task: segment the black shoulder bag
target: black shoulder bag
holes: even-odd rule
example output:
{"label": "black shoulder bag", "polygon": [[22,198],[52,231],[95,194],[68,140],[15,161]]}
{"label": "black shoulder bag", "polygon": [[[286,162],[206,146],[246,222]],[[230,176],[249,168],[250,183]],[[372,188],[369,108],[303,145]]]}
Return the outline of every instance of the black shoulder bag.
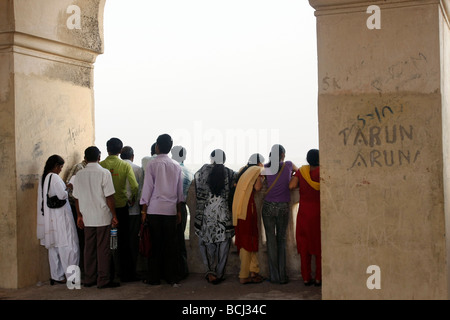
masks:
{"label": "black shoulder bag", "polygon": [[64,206],[67,200],[66,199],[62,200],[59,199],[56,195],[51,197],[49,197],[48,193],[50,186],[52,175],[50,175],[48,186],[47,195],[47,206],[50,208],[60,208]]}

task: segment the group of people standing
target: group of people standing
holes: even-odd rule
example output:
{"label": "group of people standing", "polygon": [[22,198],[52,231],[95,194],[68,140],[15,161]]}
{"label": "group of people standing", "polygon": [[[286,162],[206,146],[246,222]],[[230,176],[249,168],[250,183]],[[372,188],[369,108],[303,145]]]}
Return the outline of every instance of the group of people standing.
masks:
{"label": "group of people standing", "polygon": [[[317,149],[310,150],[307,156],[308,166],[297,167],[290,161],[285,160],[285,149],[279,144],[272,146],[268,164],[260,153],[251,155],[247,164],[237,172],[225,166],[226,157],[223,150],[217,149],[210,154],[210,161],[193,174],[183,164],[187,151],[181,146],[173,146],[172,138],[167,133],[158,137],[152,148],[152,156],[142,159],[142,167],[134,164],[133,148],[123,145],[119,138],[111,138],[107,143],[108,158],[100,162],[100,150],[93,145],[85,150],[84,160],[72,168],[65,183],[59,176],[65,161],[60,156],[54,155],[48,158],[39,184],[37,237],[49,251],[51,284],[65,282],[67,266],[78,265],[83,266],[84,286],[103,288],[120,286],[117,277],[122,282],[137,280],[137,262],[139,255],[139,231],[144,224],[149,227],[151,252],[147,260],[148,271],[142,282],[152,285],[160,284],[162,279],[175,286],[189,274],[184,235],[189,210],[193,217],[195,233],[198,237],[200,254],[205,268],[205,278],[210,283],[217,284],[223,280],[233,237],[241,262],[239,277],[241,284],[260,283],[267,279],[261,275],[257,255],[259,244],[258,217],[262,216],[267,242],[267,250],[269,271],[268,280],[274,283],[287,283],[286,262],[286,234],[289,218],[290,189],[299,188],[300,200],[296,231],[297,248],[301,259],[301,273],[305,285],[321,285],[320,208],[319,154]],[[49,208],[47,195],[69,200],[60,208]],[[110,250],[110,234],[111,228],[117,228],[118,240],[118,250]],[[194,189],[195,207],[187,208],[188,188]],[[264,201],[259,213],[255,200],[257,192],[263,192]],[[316,257],[315,280],[312,279],[311,255]],[[172,151],[172,159],[167,155]]]}

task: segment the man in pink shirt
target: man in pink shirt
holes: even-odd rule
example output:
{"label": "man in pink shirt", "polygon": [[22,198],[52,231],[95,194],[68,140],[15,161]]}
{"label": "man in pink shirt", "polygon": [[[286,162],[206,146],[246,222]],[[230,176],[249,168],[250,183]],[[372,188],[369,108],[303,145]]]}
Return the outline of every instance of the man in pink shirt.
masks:
{"label": "man in pink shirt", "polygon": [[156,158],[147,164],[145,171],[144,181],[140,203],[142,206],[141,214],[143,223],[147,222],[150,230],[152,251],[151,255],[148,259],[148,278],[143,282],[153,285],[159,285],[162,278],[168,283],[174,285],[178,282],[177,271],[177,240],[176,227],[181,219],[181,203],[185,201],[183,193],[183,185],[182,170],[179,164],[167,156],[173,145],[172,138],[167,134],[162,134],[157,138],[156,145]]}

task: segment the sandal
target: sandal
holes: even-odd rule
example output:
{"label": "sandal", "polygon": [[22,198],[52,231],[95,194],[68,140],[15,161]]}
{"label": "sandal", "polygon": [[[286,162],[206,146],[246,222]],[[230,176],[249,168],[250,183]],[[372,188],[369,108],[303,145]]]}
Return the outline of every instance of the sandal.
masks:
{"label": "sandal", "polygon": [[259,275],[252,276],[248,278],[242,279],[240,279],[240,283],[243,284],[254,284],[263,282],[265,279],[265,278],[261,276],[258,274]]}
{"label": "sandal", "polygon": [[252,277],[248,277],[250,278],[244,278],[240,279],[240,283],[244,285],[249,284],[256,283],[254,282]]}
{"label": "sandal", "polygon": [[251,278],[254,284],[255,283],[260,283],[266,280],[267,279],[259,274],[255,274],[255,275],[251,277]]}
{"label": "sandal", "polygon": [[51,278],[50,279],[50,285],[52,285],[52,286],[56,284],[65,284],[66,282],[65,278],[64,280],[55,280]]}
{"label": "sandal", "polygon": [[210,283],[216,284],[217,280],[218,281],[217,277],[212,274],[208,274],[205,278],[206,278],[207,282]]}
{"label": "sandal", "polygon": [[307,280],[309,281],[304,281],[304,285],[306,286],[310,286],[314,284],[314,281],[312,280]]}

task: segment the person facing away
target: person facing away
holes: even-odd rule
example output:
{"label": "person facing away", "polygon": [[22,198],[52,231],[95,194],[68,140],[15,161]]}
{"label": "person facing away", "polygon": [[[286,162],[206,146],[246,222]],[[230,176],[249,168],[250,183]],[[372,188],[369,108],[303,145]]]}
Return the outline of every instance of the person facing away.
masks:
{"label": "person facing away", "polygon": [[[77,223],[77,211],[75,205],[75,199],[72,194],[73,188],[72,182],[76,176],[77,172],[85,168],[87,163],[84,159],[82,161],[74,165],[71,169],[66,179],[66,183],[69,196],[69,201],[74,218],[75,224]],[[80,255],[80,268],[83,273],[84,265],[84,234],[83,229],[77,228],[77,232],[79,241]]]}
{"label": "person facing away", "polygon": [[173,144],[172,138],[167,134],[163,134],[157,137],[156,146],[156,158],[148,163],[144,177],[144,181],[140,203],[142,207],[141,215],[142,223],[147,222],[149,227],[152,252],[148,260],[148,276],[143,282],[152,285],[156,285],[160,284],[161,279],[172,285],[177,285],[179,278],[177,267],[178,256],[177,255],[177,225],[181,220],[181,204],[185,201],[183,193],[183,186],[182,171],[180,165],[168,157]]}
{"label": "person facing away", "polygon": [[84,153],[85,155],[86,167],[78,173],[76,178],[73,183],[73,195],[75,199],[75,204],[77,212],[77,224],[79,228],[84,230],[85,243],[84,252],[84,286],[89,287],[95,285],[100,289],[119,286],[119,283],[111,281],[111,263],[112,259],[110,245],[110,232],[111,226],[116,227],[118,222],[116,215],[114,195],[115,191],[111,175],[109,171],[99,165],[100,157],[100,150],[94,146],[89,146]]}
{"label": "person facing away", "polygon": [[[188,213],[188,208],[185,201],[181,206],[181,223],[177,225],[177,239],[179,254],[179,261],[178,265],[180,277],[182,279],[187,278],[189,271],[187,257],[187,253],[185,241],[185,233],[187,221]],[[189,169],[184,165],[184,160],[185,162],[187,152],[185,148],[181,146],[173,146],[171,152],[173,160],[177,161],[180,165],[182,170],[183,178],[183,194],[186,201],[189,187],[193,179],[193,175]]]}
{"label": "person facing away", "polygon": [[144,172],[144,176],[145,174],[146,168],[148,164],[148,162],[152,161],[157,155],[156,152],[156,142],[152,144],[151,149],[151,156],[146,156],[141,159],[141,166]]}
{"label": "person facing away", "polygon": [[[114,198],[115,200],[115,209],[118,221],[117,234],[118,241],[117,260],[117,264],[118,270],[113,273],[118,274],[121,281],[126,282],[136,280],[136,275],[133,267],[130,249],[129,238],[129,214],[128,209],[129,205],[133,205],[138,193],[138,185],[132,168],[130,164],[120,159],[119,156],[123,146],[122,140],[113,137],[107,141],[108,158],[100,162],[101,166],[109,170],[111,174],[115,190]],[[127,195],[127,180],[131,189],[131,204]],[[116,268],[115,264],[113,267]]]}
{"label": "person facing away", "polygon": [[[48,250],[48,256],[51,276],[50,281],[51,285],[58,283],[65,283],[67,279],[66,271],[69,266],[74,265],[78,266],[79,262],[79,242],[73,214],[68,199],[68,193],[64,182],[59,175],[65,163],[64,159],[60,156],[55,154],[49,157],[46,162],[38,187],[37,220],[37,237],[42,245]],[[49,197],[56,196],[61,200],[66,200],[66,202],[61,208],[49,208],[47,205],[47,193]]]}
{"label": "person facing away", "polygon": [[[301,166],[294,175],[289,185],[290,189],[294,189],[299,186],[300,201],[298,211],[296,227],[296,237],[297,251],[300,255],[301,263],[301,273],[305,286],[313,285],[317,286],[321,286],[322,277],[321,276],[321,241],[320,218],[320,178],[319,155],[319,150],[315,149],[310,149],[307,154],[307,161],[309,165]],[[311,259],[314,254],[316,268],[314,281],[312,277]]]}
{"label": "person facing away", "polygon": [[194,225],[196,234],[199,238],[199,247],[202,260],[206,270],[205,278],[210,283],[216,284],[220,282],[224,279],[226,265],[231,244],[231,240],[234,235],[234,230],[230,205],[231,189],[234,185],[236,173],[224,165],[226,159],[224,151],[216,148],[210,155],[211,163],[203,165],[194,175],[194,179],[196,195],[196,208]]}
{"label": "person facing away", "polygon": [[[144,176],[144,172],[142,168],[134,163],[134,151],[132,147],[128,146],[124,146],[121,151],[120,158],[131,165],[138,185],[138,190],[137,201],[134,201],[134,204],[129,206],[129,225],[130,247],[132,262],[132,266],[135,273],[137,274],[137,263],[139,255],[139,233],[141,221],[140,213],[141,209],[139,202],[140,196],[141,194]],[[126,183],[128,202],[130,205],[132,202],[132,194],[130,184],[128,180]]]}
{"label": "person facing away", "polygon": [[186,199],[189,187],[194,177],[192,172],[184,165],[184,162],[186,158],[187,152],[185,148],[181,146],[173,146],[172,151],[171,149],[172,159],[176,161],[181,165],[183,176],[183,192]]}
{"label": "person facing away", "polygon": [[239,277],[240,283],[244,284],[251,283],[260,283],[266,279],[259,274],[260,270],[257,254],[259,246],[258,215],[254,195],[255,191],[261,190],[263,183],[263,179],[262,172],[264,160],[263,156],[258,153],[251,155],[247,164],[239,172],[237,180],[233,203],[233,224],[235,227],[235,242],[241,262]]}
{"label": "person facing away", "polygon": [[72,183],[78,171],[82,170],[86,167],[87,163],[85,159],[82,160],[82,161],[74,165],[71,169],[66,179],[66,184],[68,188],[69,200],[69,201],[71,205],[74,210],[74,216],[75,222],[77,218],[76,215],[75,200],[72,195],[73,188]]}
{"label": "person facing away", "polygon": [[284,284],[288,282],[288,277],[286,271],[286,233],[289,220],[289,209],[290,197],[289,182],[293,173],[298,169],[291,161],[285,161],[285,149],[281,144],[276,144],[272,146],[269,156],[269,163],[265,165],[265,175],[267,186],[266,194],[263,202],[262,213],[263,222],[267,241],[267,253],[269,266],[270,282]]}

